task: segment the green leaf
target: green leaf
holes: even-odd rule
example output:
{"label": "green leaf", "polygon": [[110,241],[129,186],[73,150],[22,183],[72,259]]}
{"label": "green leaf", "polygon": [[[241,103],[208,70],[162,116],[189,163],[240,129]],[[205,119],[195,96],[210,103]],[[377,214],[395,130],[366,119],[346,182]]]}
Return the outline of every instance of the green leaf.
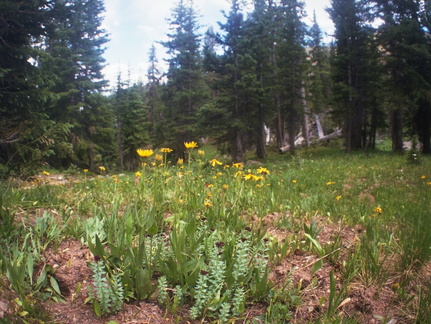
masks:
{"label": "green leaf", "polygon": [[55,291],[58,295],[62,295],[61,294],[60,288],[56,279],[52,276],[50,276],[50,284],[51,286]]}
{"label": "green leaf", "polygon": [[94,300],[93,303],[93,307],[95,314],[99,317],[103,316],[102,315],[102,313],[99,302],[96,300]]}
{"label": "green leaf", "polygon": [[312,275],[319,270],[320,270],[323,264],[322,260],[320,258],[320,260],[314,263],[312,269]]}

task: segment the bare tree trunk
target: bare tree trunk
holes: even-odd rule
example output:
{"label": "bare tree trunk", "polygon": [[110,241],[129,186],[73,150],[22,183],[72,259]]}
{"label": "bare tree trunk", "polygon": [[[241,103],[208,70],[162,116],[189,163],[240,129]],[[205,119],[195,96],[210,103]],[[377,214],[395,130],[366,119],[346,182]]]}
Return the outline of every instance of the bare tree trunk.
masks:
{"label": "bare tree trunk", "polygon": [[320,118],[318,114],[313,114],[313,117],[316,123],[317,130],[318,136],[319,139],[325,136],[324,133],[323,128],[320,121]]}
{"label": "bare tree trunk", "polygon": [[302,131],[306,146],[307,147],[311,146],[310,145],[309,134],[309,120],[308,115],[309,111],[308,110],[307,103],[305,95],[304,81],[302,81],[301,92],[301,102],[304,110],[303,114]]}
{"label": "bare tree trunk", "polygon": [[266,154],[265,149],[265,127],[264,123],[263,118],[260,118],[256,133],[256,156],[260,159],[264,159]]}

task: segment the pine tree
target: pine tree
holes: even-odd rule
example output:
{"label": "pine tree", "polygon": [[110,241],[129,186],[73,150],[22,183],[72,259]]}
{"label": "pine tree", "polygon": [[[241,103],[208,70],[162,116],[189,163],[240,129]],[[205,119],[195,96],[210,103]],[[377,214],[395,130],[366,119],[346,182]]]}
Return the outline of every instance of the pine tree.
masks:
{"label": "pine tree", "polygon": [[204,79],[202,60],[200,49],[200,37],[196,11],[193,7],[193,1],[189,1],[186,5],[184,0],[180,0],[177,6],[173,9],[170,24],[171,33],[167,35],[171,40],[162,43],[167,49],[167,51],[170,56],[168,60],[169,68],[167,75],[168,80],[165,88],[164,101],[167,108],[166,120],[171,132],[168,139],[176,154],[181,154],[184,149],[183,142],[188,141],[195,140],[198,135],[196,131],[197,117],[198,110],[207,100],[209,96],[209,91]]}
{"label": "pine tree", "polygon": [[42,70],[54,76],[54,83],[50,90],[56,94],[50,105],[49,112],[50,118],[58,123],[68,123],[72,124],[70,143],[71,150],[67,152],[56,152],[60,156],[66,156],[60,161],[64,166],[72,162],[89,168],[94,171],[97,163],[107,162],[104,156],[112,154],[114,140],[113,123],[113,116],[108,108],[106,99],[102,95],[103,87],[107,84],[102,75],[103,60],[102,55],[104,50],[103,45],[108,41],[105,31],[101,29],[102,15],[104,9],[102,0],[60,0],[53,3],[52,12],[53,16],[44,43],[45,50],[49,55],[42,63]]}
{"label": "pine tree", "polygon": [[158,64],[155,47],[153,44],[149,52],[149,65],[147,73],[148,83],[146,86],[147,91],[145,99],[145,103],[148,107],[149,111],[149,119],[151,126],[150,138],[155,147],[157,147],[167,141],[167,135],[169,131],[166,125],[164,117],[166,109],[162,100],[162,86],[160,82],[161,74],[158,68]]}
{"label": "pine tree", "polygon": [[40,45],[45,37],[46,27],[50,25],[51,2],[42,0],[20,1],[5,0],[0,2],[0,135],[0,165],[0,177],[9,172],[24,176],[40,167],[42,162],[53,153],[54,144],[61,141],[68,132],[68,127],[64,125],[57,125],[48,118],[45,110],[46,102],[53,96],[49,90],[52,80],[51,76],[41,70],[41,59],[46,56]]}
{"label": "pine tree", "polygon": [[328,10],[335,26],[335,54],[332,60],[332,76],[334,84],[334,111],[344,122],[344,132],[346,140],[346,152],[365,147],[365,128],[367,117],[367,97],[374,95],[370,91],[370,86],[372,78],[370,74],[370,47],[373,43],[369,41],[373,34],[373,29],[363,27],[366,21],[362,13],[368,10],[363,7],[363,3],[358,3],[354,0],[332,0],[332,7]]}
{"label": "pine tree", "polygon": [[390,2],[375,0],[377,11],[385,22],[379,27],[379,40],[384,52],[385,70],[388,77],[386,82],[387,104],[390,108],[391,124],[391,132],[394,151],[403,151],[403,132],[404,126],[408,126],[410,133],[418,135],[423,148],[423,153],[431,153],[430,139],[431,133],[431,118],[429,89],[431,84],[431,50],[429,40],[430,27],[429,16],[430,11],[429,4],[424,5],[422,1],[416,0],[395,0]]}
{"label": "pine tree", "polygon": [[[278,117],[282,122],[280,126],[284,127],[284,121],[287,121],[287,125],[289,140],[289,150],[291,154],[295,154],[295,140],[299,129],[300,117],[304,113],[303,108],[303,94],[302,89],[304,82],[306,67],[306,60],[305,41],[306,31],[305,24],[301,21],[304,3],[296,0],[282,0],[278,10],[278,19],[280,23],[280,27],[279,38],[276,50],[277,78],[277,82],[279,90],[280,103]],[[281,138],[282,129],[277,129],[278,137]]]}

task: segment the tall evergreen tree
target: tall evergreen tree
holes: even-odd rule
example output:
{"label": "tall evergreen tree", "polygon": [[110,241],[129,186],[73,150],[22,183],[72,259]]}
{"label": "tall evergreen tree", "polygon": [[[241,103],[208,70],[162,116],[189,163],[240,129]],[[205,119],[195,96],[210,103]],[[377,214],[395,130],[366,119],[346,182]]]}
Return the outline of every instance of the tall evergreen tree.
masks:
{"label": "tall evergreen tree", "polygon": [[49,120],[44,110],[46,101],[50,98],[51,94],[48,90],[51,81],[49,75],[42,73],[40,67],[40,58],[44,56],[42,49],[35,44],[40,44],[45,34],[49,21],[51,6],[51,1],[43,0],[22,1],[6,0],[0,2],[0,158],[0,176],[10,170],[24,175],[28,169],[34,170],[37,164],[52,153],[53,143],[67,133],[67,127],[57,127],[53,122]]}
{"label": "tall evergreen tree", "polygon": [[431,86],[431,45],[429,41],[430,27],[430,11],[429,3],[417,0],[399,0],[387,1],[375,0],[379,16],[384,22],[379,29],[379,40],[383,48],[386,73],[388,77],[386,82],[387,104],[390,108],[391,122],[391,132],[394,151],[403,151],[403,131],[406,121],[413,134],[417,134],[422,144],[424,153],[431,153],[430,139],[431,133],[431,115],[430,94],[429,90]]}
{"label": "tall evergreen tree", "polygon": [[172,17],[170,21],[170,26],[171,32],[168,36],[170,40],[162,43],[167,49],[167,51],[170,56],[168,60],[169,68],[167,75],[168,80],[165,89],[164,101],[167,108],[167,112],[166,116],[171,130],[169,141],[177,154],[183,151],[183,142],[196,139],[197,135],[196,129],[198,109],[206,102],[209,96],[209,90],[205,82],[203,71],[202,59],[200,49],[200,37],[196,11],[193,7],[193,1],[180,0],[172,12]]}
{"label": "tall evergreen tree", "polygon": [[240,3],[239,1],[233,0],[229,14],[225,14],[227,22],[219,25],[225,34],[218,39],[223,48],[224,52],[220,59],[219,71],[220,79],[217,86],[218,94],[212,110],[208,111],[207,118],[210,116],[212,121],[208,123],[208,127],[214,127],[218,133],[217,138],[220,143],[228,143],[230,154],[233,160],[238,162],[243,160],[247,148],[250,142],[250,133],[255,130],[253,126],[253,116],[254,112],[253,108],[259,105],[259,96],[258,92],[260,88],[257,76],[256,68],[257,62],[251,51],[252,45],[251,38],[246,37],[247,32]]}
{"label": "tall evergreen tree", "polygon": [[148,116],[151,126],[150,138],[152,143],[157,147],[167,140],[167,135],[169,131],[166,126],[164,116],[166,110],[162,100],[162,86],[160,82],[161,74],[158,68],[158,63],[154,44],[149,51],[149,65],[147,73],[148,83],[147,85],[146,104],[149,110],[149,116]]}
{"label": "tall evergreen tree", "polygon": [[102,15],[104,9],[102,0],[58,0],[53,3],[53,15],[44,44],[49,57],[42,62],[42,69],[54,76],[54,84],[51,88],[52,92],[56,93],[56,97],[51,101],[49,114],[51,119],[59,123],[68,123],[72,124],[70,143],[71,151],[66,153],[58,152],[59,156],[68,156],[60,161],[64,164],[77,163],[95,170],[97,163],[101,163],[103,159],[103,154],[107,155],[114,148],[107,143],[114,143],[113,136],[113,119],[102,92],[106,83],[101,72],[104,60],[102,56],[104,50],[103,46],[108,40],[105,31],[101,29]]}
{"label": "tall evergreen tree", "polygon": [[[299,128],[300,118],[303,113],[303,93],[302,89],[304,82],[306,67],[306,58],[305,43],[306,29],[305,25],[301,20],[303,17],[303,2],[295,0],[282,0],[279,7],[278,11],[280,26],[279,38],[276,50],[278,72],[277,73],[280,96],[279,116],[287,122],[288,135],[289,139],[289,149],[291,154],[295,154],[295,141]],[[277,132],[281,132],[284,130],[278,129]]]}
{"label": "tall evergreen tree", "polygon": [[346,142],[346,150],[347,152],[364,147],[364,130],[367,114],[367,104],[366,99],[369,94],[370,75],[369,74],[370,69],[368,65],[369,55],[369,38],[372,34],[372,30],[364,28],[365,21],[363,17],[363,10],[362,3],[358,3],[354,0],[332,0],[332,7],[328,10],[335,26],[335,54],[332,61],[333,69],[332,67],[334,87],[334,101],[335,111],[344,121],[344,130]]}

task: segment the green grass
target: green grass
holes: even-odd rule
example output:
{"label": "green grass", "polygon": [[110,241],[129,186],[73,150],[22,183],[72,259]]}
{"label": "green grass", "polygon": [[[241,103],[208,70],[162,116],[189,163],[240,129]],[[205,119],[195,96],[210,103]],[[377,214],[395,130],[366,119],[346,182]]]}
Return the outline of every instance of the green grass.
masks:
{"label": "green grass", "polygon": [[[74,169],[74,181],[64,185],[55,185],[42,181],[28,188],[4,183],[1,198],[0,218],[1,247],[0,269],[10,286],[20,295],[21,305],[15,316],[41,317],[34,309],[34,301],[39,295],[59,300],[60,295],[48,268],[40,279],[34,277],[33,269],[41,264],[41,257],[48,246],[55,246],[66,237],[74,238],[89,246],[97,260],[91,267],[95,270],[94,289],[89,299],[98,315],[117,311],[123,302],[159,297],[160,302],[170,313],[176,313],[185,304],[191,309],[190,317],[223,321],[243,317],[247,304],[260,302],[268,308],[261,318],[270,324],[293,316],[292,308],[300,307],[301,292],[290,285],[290,293],[285,293],[268,278],[272,269],[297,248],[322,258],[309,270],[314,273],[326,265],[334,267],[339,259],[343,266],[341,286],[337,286],[335,276],[331,271],[329,300],[322,313],[313,319],[317,322],[359,322],[355,317],[340,319],[338,305],[347,297],[352,282],[380,287],[396,283],[407,293],[397,296],[399,303],[407,302],[420,272],[431,261],[431,228],[428,224],[431,204],[431,157],[422,156],[414,163],[406,156],[377,151],[346,154],[336,147],[299,150],[296,156],[270,154],[264,165],[230,165],[210,146],[205,146],[205,155],[199,155],[193,149],[190,164],[163,166],[151,157],[146,160],[139,179],[133,174],[96,177]],[[345,228],[359,226],[364,229],[348,256],[341,256],[342,244],[340,234],[330,245],[319,241],[319,227],[340,224]],[[430,307],[430,282],[425,281],[419,300],[409,311],[419,320],[426,315],[419,307]],[[263,217],[274,213],[281,216],[270,226],[286,231],[285,241],[279,242],[268,233]],[[223,161],[221,165],[208,163],[214,158]]]}

